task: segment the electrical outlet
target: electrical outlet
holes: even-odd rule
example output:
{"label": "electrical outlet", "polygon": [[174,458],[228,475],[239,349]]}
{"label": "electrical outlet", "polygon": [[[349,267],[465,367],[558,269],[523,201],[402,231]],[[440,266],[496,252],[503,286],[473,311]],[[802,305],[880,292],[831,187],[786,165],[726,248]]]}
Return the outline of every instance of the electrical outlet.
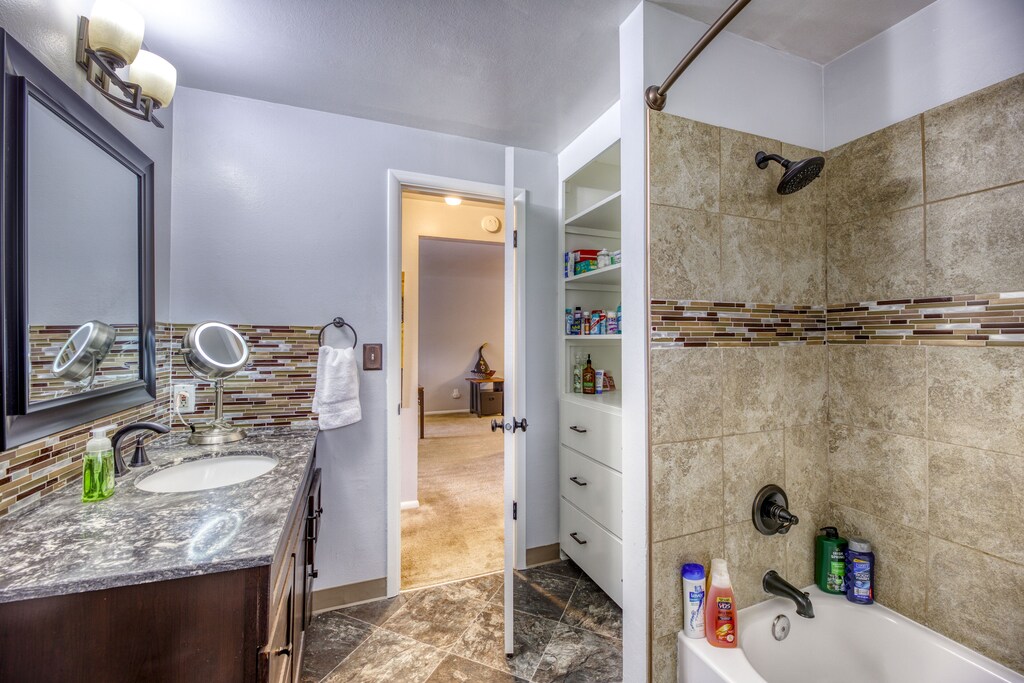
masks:
{"label": "electrical outlet", "polygon": [[178,384],[172,386],[172,395],[178,412],[183,413],[191,413],[196,411],[196,384],[184,383]]}
{"label": "electrical outlet", "polygon": [[454,399],[460,399],[461,397],[461,392],[458,388],[454,388],[451,395],[453,400]]}

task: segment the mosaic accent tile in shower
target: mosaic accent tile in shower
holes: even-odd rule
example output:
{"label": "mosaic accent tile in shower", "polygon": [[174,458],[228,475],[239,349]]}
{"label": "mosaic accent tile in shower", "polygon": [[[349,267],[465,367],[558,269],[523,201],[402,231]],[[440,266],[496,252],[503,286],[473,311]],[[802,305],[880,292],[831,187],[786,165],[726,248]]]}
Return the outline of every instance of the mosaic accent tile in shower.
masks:
{"label": "mosaic accent tile in shower", "polygon": [[[318,327],[237,324],[232,326],[248,341],[251,353],[249,365],[224,383],[224,415],[237,425],[250,427],[283,426],[306,423],[315,418],[310,409],[314,391],[318,351]],[[173,329],[173,361],[172,382],[198,383],[196,412],[183,416],[190,421],[210,419],[213,415],[215,397],[212,383],[198,381],[186,368],[178,352],[181,340],[192,324],[174,324]],[[172,414],[175,429],[185,429],[184,425]]]}
{"label": "mosaic accent tile in shower", "polygon": [[825,307],[811,306],[757,303],[719,302],[655,299],[651,301],[651,342],[654,347],[764,346],[821,344],[825,342],[826,328]]}
{"label": "mosaic accent tile in shower", "polygon": [[955,345],[964,346],[1024,346],[1024,291],[980,295],[963,295],[866,302],[829,306],[827,312],[827,335],[829,344]]}
{"label": "mosaic accent tile in shower", "polygon": [[158,322],[156,327],[157,387],[157,399],[152,402],[72,428],[0,453],[0,517],[28,506],[80,477],[82,456],[92,428],[108,425],[120,426],[142,420],[152,420],[166,423],[168,418],[170,365],[169,346],[171,342],[171,325]]}

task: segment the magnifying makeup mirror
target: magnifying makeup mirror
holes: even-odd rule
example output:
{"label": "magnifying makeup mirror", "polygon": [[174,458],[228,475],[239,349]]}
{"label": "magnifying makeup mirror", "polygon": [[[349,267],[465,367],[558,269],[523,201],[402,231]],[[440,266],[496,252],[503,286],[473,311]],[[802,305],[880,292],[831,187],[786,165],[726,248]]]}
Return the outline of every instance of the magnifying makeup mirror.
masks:
{"label": "magnifying makeup mirror", "polygon": [[87,379],[86,389],[91,387],[95,379],[96,371],[108,354],[116,338],[116,330],[111,326],[96,319],[85,323],[74,331],[60,349],[52,364],[53,375],[68,382],[81,382]]}
{"label": "magnifying makeup mirror", "polygon": [[215,418],[210,422],[197,426],[193,425],[188,444],[215,445],[239,441],[246,436],[244,430],[236,427],[223,417],[223,381],[241,370],[249,360],[249,349],[243,337],[235,329],[221,322],[207,321],[194,326],[187,332],[182,341],[181,354],[190,372],[200,379],[214,382],[216,391]]}

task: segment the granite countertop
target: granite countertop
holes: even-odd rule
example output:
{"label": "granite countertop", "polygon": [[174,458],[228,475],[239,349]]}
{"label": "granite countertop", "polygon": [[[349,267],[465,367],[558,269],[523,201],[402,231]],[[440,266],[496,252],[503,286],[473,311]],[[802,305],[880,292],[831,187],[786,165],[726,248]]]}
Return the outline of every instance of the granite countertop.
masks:
{"label": "granite countertop", "polygon": [[[315,428],[268,428],[248,430],[247,439],[223,446],[187,446],[185,434],[164,435],[146,448],[153,465],[133,470],[117,480],[115,494],[105,501],[82,504],[80,479],[28,509],[0,521],[0,603],[111,588],[270,564],[312,454],[317,432]],[[156,470],[208,455],[243,455],[257,452],[275,457],[279,464],[270,472],[240,484],[208,490],[183,493],[152,493],[136,488],[135,481]],[[126,462],[132,457],[132,442],[121,445]]]}

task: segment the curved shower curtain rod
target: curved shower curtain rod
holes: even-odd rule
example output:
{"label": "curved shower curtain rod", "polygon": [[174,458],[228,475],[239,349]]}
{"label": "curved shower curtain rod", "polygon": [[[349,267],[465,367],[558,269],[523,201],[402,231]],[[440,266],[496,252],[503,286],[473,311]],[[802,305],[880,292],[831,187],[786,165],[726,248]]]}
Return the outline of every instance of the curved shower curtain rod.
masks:
{"label": "curved shower curtain rod", "polygon": [[718,19],[714,22],[697,42],[686,54],[666,79],[661,86],[652,85],[645,90],[645,101],[650,108],[659,111],[664,108],[668,91],[683,72],[747,4],[749,4],[750,0],[735,0]]}

